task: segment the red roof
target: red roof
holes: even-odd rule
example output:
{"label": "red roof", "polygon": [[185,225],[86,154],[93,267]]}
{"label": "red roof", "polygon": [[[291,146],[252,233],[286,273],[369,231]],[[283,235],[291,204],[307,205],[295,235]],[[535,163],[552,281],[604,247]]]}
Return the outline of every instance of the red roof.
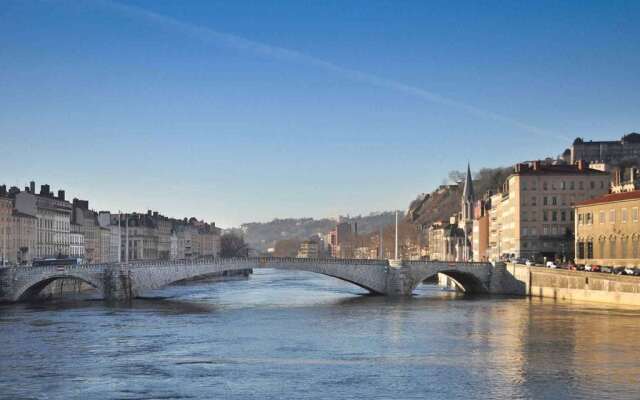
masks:
{"label": "red roof", "polygon": [[637,191],[619,193],[613,194],[609,194],[591,199],[576,204],[576,206],[584,206],[597,204],[629,200],[640,199],[640,190],[635,190]]}

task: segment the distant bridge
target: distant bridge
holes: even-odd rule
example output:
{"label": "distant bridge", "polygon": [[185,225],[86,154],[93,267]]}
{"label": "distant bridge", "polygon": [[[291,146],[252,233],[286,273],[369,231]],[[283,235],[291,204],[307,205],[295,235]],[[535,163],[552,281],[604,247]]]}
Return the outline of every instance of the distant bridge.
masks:
{"label": "distant bridge", "polygon": [[481,293],[490,291],[491,279],[494,269],[490,263],[478,263],[411,261],[398,262],[382,260],[286,258],[263,257],[265,258],[215,258],[195,260],[158,261],[84,265],[57,267],[53,266],[0,268],[0,302],[16,302],[34,298],[51,282],[61,279],[70,279],[82,281],[95,288],[105,300],[123,300],[133,298],[148,290],[158,289],[173,283],[202,276],[230,271],[271,268],[284,270],[305,271],[321,274],[349,282],[365,289],[374,294],[389,295],[410,295],[417,286],[425,280],[440,273],[447,275],[459,284],[466,292]]}

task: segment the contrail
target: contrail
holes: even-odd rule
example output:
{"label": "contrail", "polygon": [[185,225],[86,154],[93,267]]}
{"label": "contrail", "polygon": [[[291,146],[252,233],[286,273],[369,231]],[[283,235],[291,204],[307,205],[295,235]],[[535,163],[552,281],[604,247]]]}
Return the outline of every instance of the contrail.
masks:
{"label": "contrail", "polygon": [[472,115],[486,119],[509,124],[530,133],[542,136],[569,141],[568,137],[527,124],[507,116],[464,103],[418,87],[357,70],[344,67],[328,61],[305,54],[301,52],[250,40],[231,34],[185,22],[135,6],[126,5],[109,0],[94,0],[94,2],[130,18],[143,19],[149,22],[155,23],[165,28],[177,31],[206,43],[210,43],[276,60],[309,66],[331,72],[350,80],[359,82],[416,97],[426,101],[458,109]]}

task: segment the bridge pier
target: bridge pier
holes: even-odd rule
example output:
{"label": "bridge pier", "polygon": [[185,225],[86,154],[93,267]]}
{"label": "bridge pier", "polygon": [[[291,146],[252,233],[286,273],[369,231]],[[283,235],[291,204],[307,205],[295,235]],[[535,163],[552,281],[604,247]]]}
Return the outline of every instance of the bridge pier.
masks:
{"label": "bridge pier", "polygon": [[103,276],[103,296],[105,301],[123,301],[130,300],[136,296],[135,290],[131,276],[131,271],[127,268],[122,268],[115,266],[114,267],[106,269]]}
{"label": "bridge pier", "polygon": [[411,296],[413,291],[414,285],[411,272],[411,267],[403,264],[402,260],[394,260],[389,260],[389,267],[387,268],[386,285],[385,295],[390,296]]}

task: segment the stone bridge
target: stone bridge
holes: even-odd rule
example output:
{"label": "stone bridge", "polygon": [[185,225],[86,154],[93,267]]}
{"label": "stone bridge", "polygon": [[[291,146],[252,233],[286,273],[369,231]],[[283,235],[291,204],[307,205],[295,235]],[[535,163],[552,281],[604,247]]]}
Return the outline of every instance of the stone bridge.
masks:
{"label": "stone bridge", "polygon": [[411,295],[412,291],[423,281],[440,273],[446,274],[458,283],[463,290],[475,293],[490,292],[494,268],[488,263],[459,263],[443,262],[340,259],[266,258],[216,258],[197,260],[183,260],[64,266],[22,267],[0,268],[0,302],[14,302],[26,300],[36,297],[40,291],[52,282],[59,279],[72,279],[84,282],[92,286],[107,300],[120,300],[133,298],[148,290],[157,289],[176,282],[216,273],[239,270],[267,268],[313,272],[349,282],[365,289],[374,294],[389,295]]}

